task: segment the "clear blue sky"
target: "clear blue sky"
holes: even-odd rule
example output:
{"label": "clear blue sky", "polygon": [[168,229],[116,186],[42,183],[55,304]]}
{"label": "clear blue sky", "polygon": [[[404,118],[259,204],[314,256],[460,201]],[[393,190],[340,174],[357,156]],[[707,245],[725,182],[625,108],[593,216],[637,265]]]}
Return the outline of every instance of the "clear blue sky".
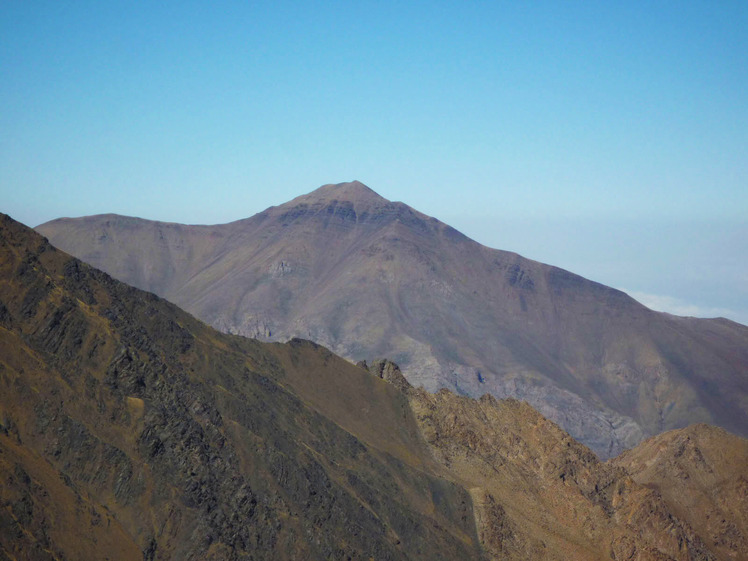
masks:
{"label": "clear blue sky", "polygon": [[748,324],[748,2],[498,2],[45,2],[0,0],[0,210],[32,226],[57,217],[111,212],[186,223],[218,223],[245,217],[327,183],[359,179],[387,198],[405,202],[452,225],[486,245],[515,251],[631,292],[657,308],[697,315],[725,315]]}

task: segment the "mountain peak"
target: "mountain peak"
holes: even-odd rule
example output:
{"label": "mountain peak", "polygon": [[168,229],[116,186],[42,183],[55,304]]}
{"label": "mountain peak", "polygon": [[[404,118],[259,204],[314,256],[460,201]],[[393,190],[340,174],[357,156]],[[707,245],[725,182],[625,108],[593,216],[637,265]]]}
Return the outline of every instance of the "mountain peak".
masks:
{"label": "mountain peak", "polygon": [[287,204],[291,205],[328,203],[334,200],[351,202],[356,206],[363,204],[384,204],[390,202],[362,183],[354,180],[355,181],[332,184],[326,184],[307,194],[295,198]]}

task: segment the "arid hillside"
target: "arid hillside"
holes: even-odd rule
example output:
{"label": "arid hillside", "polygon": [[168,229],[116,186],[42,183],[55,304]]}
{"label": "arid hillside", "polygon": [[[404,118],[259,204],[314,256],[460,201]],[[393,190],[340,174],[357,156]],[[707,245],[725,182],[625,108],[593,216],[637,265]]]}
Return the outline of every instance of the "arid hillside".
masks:
{"label": "arid hillside", "polygon": [[478,244],[448,226],[401,203],[387,201],[362,184],[357,182],[326,186],[242,221],[217,226],[190,226],[109,215],[57,220],[37,227],[54,244],[119,279],[170,300],[220,330],[270,341],[285,341],[297,337],[313,340],[352,360],[386,356],[398,362],[410,383],[434,391],[443,387],[476,398],[486,393],[525,400],[605,459],[635,445],[650,435],[700,422],[715,424],[740,435],[748,435],[748,327],[727,320],[684,318],[651,311],[623,293],[559,269]]}
{"label": "arid hillside", "polygon": [[[104,557],[115,559],[570,559],[706,560],[738,558],[675,509],[680,503],[635,481],[623,466],[605,463],[525,403],[485,396],[477,400],[442,390],[435,395],[411,386],[394,363],[383,361],[354,365],[315,343],[296,339],[287,344],[269,344],[217,332],[162,299],[123,284],[52,247],[40,235],[4,216],[0,218],[0,473],[5,483],[0,494],[0,554],[9,559],[54,559]],[[713,429],[700,447],[732,454],[721,442],[745,447],[745,441]],[[727,480],[746,471],[737,462],[714,463],[715,481]],[[724,509],[725,519],[741,537],[746,533],[744,518]]]}
{"label": "arid hillside", "polygon": [[613,465],[623,467],[637,482],[655,490],[665,498],[675,513],[687,521],[704,538],[706,543],[723,558],[748,559],[748,449],[748,441],[730,434],[721,429],[706,425],[694,425],[687,428],[668,432],[654,437],[611,461]]}

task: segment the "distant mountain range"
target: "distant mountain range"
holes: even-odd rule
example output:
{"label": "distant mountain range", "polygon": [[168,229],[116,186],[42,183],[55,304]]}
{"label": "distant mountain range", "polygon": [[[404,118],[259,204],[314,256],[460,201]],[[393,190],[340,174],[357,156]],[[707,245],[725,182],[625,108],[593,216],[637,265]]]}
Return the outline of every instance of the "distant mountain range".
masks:
{"label": "distant mountain range", "polygon": [[161,298],[128,286],[58,250],[32,230],[0,214],[0,480],[0,559],[222,560],[361,559],[394,560],[635,560],[645,561],[746,560],[747,538],[748,441],[702,424],[657,436],[606,464],[525,403],[484,396],[477,400],[442,390],[435,394],[410,386],[396,365],[386,360],[354,365],[312,342],[296,339],[287,344],[271,344],[219,333]]}
{"label": "distant mountain range", "polygon": [[480,245],[454,229],[401,203],[387,201],[359,182],[323,186],[313,192],[240,221],[217,226],[191,226],[110,215],[55,220],[37,227],[53,244],[121,280],[164,297],[222,331],[270,341],[286,341],[296,336],[316,341],[353,361],[386,356],[399,363],[410,383],[432,391],[445,388],[476,398],[486,393],[525,400],[605,459],[655,434],[699,422],[715,424],[737,434],[748,435],[748,327],[728,320],[684,318],[651,311],[623,293],[555,267]]}

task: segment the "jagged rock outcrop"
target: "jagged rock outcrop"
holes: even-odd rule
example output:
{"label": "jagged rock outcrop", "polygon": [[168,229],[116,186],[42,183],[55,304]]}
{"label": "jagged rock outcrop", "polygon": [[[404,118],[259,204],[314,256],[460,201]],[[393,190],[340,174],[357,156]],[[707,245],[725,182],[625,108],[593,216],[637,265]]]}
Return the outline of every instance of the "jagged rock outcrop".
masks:
{"label": "jagged rock outcrop", "polygon": [[[728,559],[670,506],[667,495],[638,484],[623,467],[600,463],[594,454],[524,403],[485,396],[478,401],[443,390],[434,395],[406,383],[396,365],[383,359],[366,369],[352,365],[316,343],[296,338],[287,344],[268,344],[219,333],[154,295],[131,288],[51,247],[44,239],[5,216],[0,216],[0,472],[6,485],[0,490],[0,555],[10,559],[68,559],[106,557],[113,559],[476,559],[635,559],[680,560]],[[742,518],[729,521],[744,531]]]}
{"label": "jagged rock outcrop", "polygon": [[659,494],[636,484],[625,471],[602,464],[590,450],[576,442],[526,404],[513,400],[498,401],[488,395],[476,401],[443,390],[434,395],[421,390],[413,390],[410,400],[424,435],[441,462],[471,485],[479,534],[494,559],[539,559],[714,559],[712,552],[688,523],[673,516],[667,504]]}
{"label": "jagged rock outcrop", "polygon": [[370,366],[364,360],[356,364],[380,378],[395,386],[399,390],[404,392],[412,387],[402,373],[398,365],[387,359],[380,359],[373,361]]}
{"label": "jagged rock outcrop", "polygon": [[694,425],[681,430],[671,431],[654,437],[611,461],[612,465],[622,467],[639,483],[655,490],[667,500],[673,511],[697,530],[707,544],[724,559],[748,560],[748,440],[730,434],[721,429],[706,425]]}
{"label": "jagged rock outcrop", "polygon": [[450,227],[403,204],[384,199],[359,182],[327,186],[244,220],[218,226],[188,226],[110,215],[53,221],[37,228],[57,245],[120,279],[164,296],[222,331],[282,342],[294,337],[313,340],[352,360],[385,355],[400,364],[409,382],[433,392],[442,387],[477,398],[486,393],[525,400],[603,457],[613,456],[653,434],[703,421],[748,436],[748,327],[725,320],[681,318],[648,310],[625,294],[565,271],[476,243]]}

